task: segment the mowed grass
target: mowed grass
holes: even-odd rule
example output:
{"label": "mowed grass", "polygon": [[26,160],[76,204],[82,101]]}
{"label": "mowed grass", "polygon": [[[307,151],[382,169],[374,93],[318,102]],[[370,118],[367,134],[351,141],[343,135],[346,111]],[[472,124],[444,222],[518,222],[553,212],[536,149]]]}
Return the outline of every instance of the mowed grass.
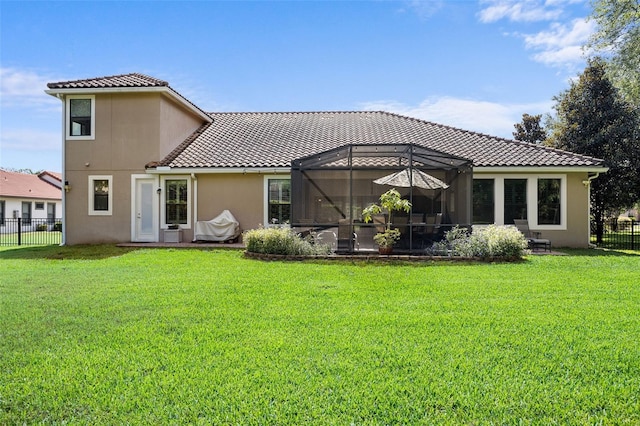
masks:
{"label": "mowed grass", "polygon": [[50,247],[0,251],[0,424],[464,424],[640,424],[640,256],[598,252],[574,252],[569,256],[531,256],[525,262],[494,264],[435,263],[409,264],[318,262],[265,262],[247,259],[235,250],[128,250],[107,246],[78,248]]}

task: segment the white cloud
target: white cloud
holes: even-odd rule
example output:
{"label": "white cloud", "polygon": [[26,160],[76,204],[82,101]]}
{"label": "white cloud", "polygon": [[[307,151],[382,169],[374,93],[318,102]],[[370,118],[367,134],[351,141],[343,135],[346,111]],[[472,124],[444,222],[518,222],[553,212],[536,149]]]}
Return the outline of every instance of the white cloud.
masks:
{"label": "white cloud", "polygon": [[405,3],[408,9],[412,10],[420,19],[427,19],[434,15],[435,13],[443,7],[445,3],[444,0],[431,0],[427,1],[423,0],[406,0]]}
{"label": "white cloud", "polygon": [[0,68],[0,98],[3,107],[24,106],[36,106],[49,107],[55,105],[59,105],[60,102],[54,98],[44,93],[47,87],[47,82],[56,80],[30,71],[11,68]]}
{"label": "white cloud", "polygon": [[432,97],[425,100],[418,105],[408,105],[395,101],[375,101],[362,104],[361,108],[367,110],[382,110],[458,128],[511,139],[515,123],[522,122],[522,113],[535,114],[544,113],[551,110],[552,105],[549,101],[527,104],[503,104],[487,101],[446,97]]}
{"label": "white cloud", "polygon": [[538,51],[533,56],[533,60],[552,66],[571,66],[583,60],[584,53],[582,47],[588,40],[595,30],[595,23],[582,18],[571,21],[567,24],[555,23],[551,24],[548,30],[533,34],[526,34],[521,36],[524,38],[526,48]]}
{"label": "white cloud", "polygon": [[486,5],[478,14],[480,21],[484,23],[492,23],[504,19],[514,22],[530,22],[556,20],[563,14],[563,6],[566,1],[551,1],[527,0],[522,1],[508,0],[485,0],[480,3]]}
{"label": "white cloud", "polygon": [[534,51],[530,59],[549,66],[565,68],[572,72],[584,61],[583,47],[595,30],[596,24],[592,21],[588,21],[585,17],[568,20],[567,16],[571,13],[570,8],[572,4],[581,3],[586,0],[481,0],[483,7],[478,15],[480,21],[484,23],[493,23],[503,19],[513,22],[523,22],[552,21],[547,27],[535,33],[524,33],[514,32],[505,34],[522,38],[527,49]]}

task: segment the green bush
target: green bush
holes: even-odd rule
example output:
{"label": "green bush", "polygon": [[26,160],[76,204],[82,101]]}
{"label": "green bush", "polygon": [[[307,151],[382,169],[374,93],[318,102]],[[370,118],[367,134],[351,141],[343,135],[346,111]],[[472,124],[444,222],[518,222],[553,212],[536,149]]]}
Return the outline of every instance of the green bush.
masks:
{"label": "green bush", "polygon": [[310,241],[306,240],[288,228],[260,228],[251,230],[245,231],[243,235],[243,241],[248,252],[267,254],[290,255],[327,255],[331,253],[330,246],[323,244],[314,244]]}
{"label": "green bush", "polygon": [[54,231],[61,232],[62,232],[62,223],[60,222],[55,222],[55,223],[52,230]]}
{"label": "green bush", "polygon": [[470,234],[467,229],[463,228],[455,227],[446,233],[443,241],[435,243],[433,249],[434,254],[447,254],[453,256],[490,258],[520,258],[525,254],[528,245],[525,237],[515,227],[491,225],[484,228],[479,229]]}
{"label": "green bush", "polygon": [[45,224],[38,224],[36,227],[36,231],[40,232],[45,231],[47,231],[47,225]]}

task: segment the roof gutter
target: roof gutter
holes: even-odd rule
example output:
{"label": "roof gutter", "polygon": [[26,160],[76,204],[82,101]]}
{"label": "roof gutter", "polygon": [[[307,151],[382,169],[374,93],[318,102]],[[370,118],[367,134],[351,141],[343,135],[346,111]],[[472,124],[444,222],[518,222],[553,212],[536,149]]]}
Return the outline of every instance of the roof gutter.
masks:
{"label": "roof gutter", "polygon": [[291,167],[275,167],[243,168],[239,167],[209,168],[175,168],[163,166],[155,168],[150,168],[146,170],[147,174],[192,174],[276,174],[291,173]]}
{"label": "roof gutter", "polygon": [[599,166],[578,166],[574,167],[566,166],[529,166],[523,167],[511,166],[505,167],[489,166],[491,167],[474,166],[473,169],[474,173],[567,173],[578,172],[597,173],[595,174],[603,173],[609,170],[609,167]]}

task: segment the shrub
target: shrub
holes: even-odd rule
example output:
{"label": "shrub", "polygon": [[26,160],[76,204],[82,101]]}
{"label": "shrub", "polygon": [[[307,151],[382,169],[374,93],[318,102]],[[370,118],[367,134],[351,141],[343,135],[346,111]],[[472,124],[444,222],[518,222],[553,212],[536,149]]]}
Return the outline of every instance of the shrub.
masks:
{"label": "shrub", "polygon": [[491,225],[477,230],[471,234],[464,228],[455,227],[446,233],[443,241],[435,243],[432,249],[434,254],[448,254],[452,256],[474,257],[489,258],[520,258],[525,254],[528,245],[526,239],[515,227]]}
{"label": "shrub", "polygon": [[261,228],[245,231],[243,235],[243,240],[248,252],[267,254],[290,255],[326,255],[331,253],[331,247],[325,244],[315,244],[311,241],[303,239],[300,235],[287,228]]}
{"label": "shrub", "polygon": [[36,231],[40,232],[45,231],[47,231],[47,225],[45,224],[38,224],[36,227]]}
{"label": "shrub", "polygon": [[60,222],[55,222],[55,223],[52,230],[54,231],[61,232],[62,232],[62,223]]}

